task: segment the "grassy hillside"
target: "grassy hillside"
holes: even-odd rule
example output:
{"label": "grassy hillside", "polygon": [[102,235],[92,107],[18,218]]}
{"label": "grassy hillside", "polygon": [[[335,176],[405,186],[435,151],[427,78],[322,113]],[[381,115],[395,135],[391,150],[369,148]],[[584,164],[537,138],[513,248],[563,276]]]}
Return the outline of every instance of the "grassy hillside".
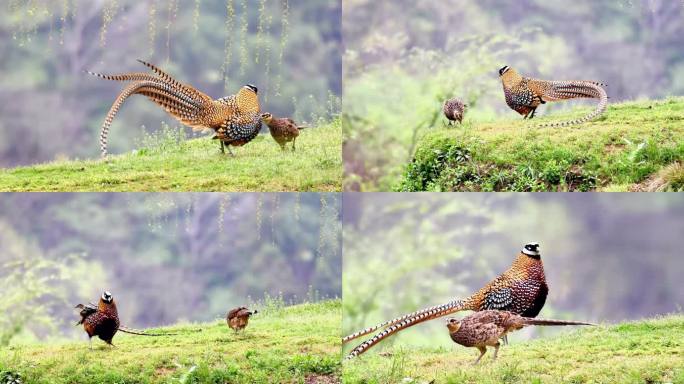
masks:
{"label": "grassy hillside", "polygon": [[513,342],[507,346],[502,346],[497,360],[493,362],[490,350],[477,367],[472,364],[479,353],[473,348],[465,348],[455,344],[451,349],[421,349],[395,348],[385,349],[381,356],[375,351],[344,363],[344,383],[545,383],[684,383],[684,315],[675,315],[657,319],[606,326],[593,327],[564,332],[560,336],[535,340],[523,343]]}
{"label": "grassy hillside", "polygon": [[337,191],[341,189],[342,171],[340,122],[336,120],[328,125],[304,129],[297,140],[295,152],[288,151],[282,152],[270,135],[260,135],[252,142],[242,147],[232,149],[236,157],[221,154],[218,142],[205,137],[192,140],[179,139],[178,134],[168,133],[154,140],[146,140],[144,147],[126,154],[111,156],[109,163],[101,160],[59,161],[40,165],[10,169],[0,171],[0,191]]}
{"label": "grassy hillside", "polygon": [[224,319],[210,323],[172,326],[148,331],[178,333],[174,336],[152,337],[118,334],[114,338],[115,349],[98,340],[93,340],[94,349],[90,352],[85,336],[83,341],[53,344],[41,344],[0,349],[0,383],[5,383],[4,378],[19,374],[22,383],[270,383],[332,383],[340,381],[340,345],[341,301],[336,300],[313,304],[307,304],[277,309],[268,309],[254,316],[243,333],[236,334],[226,326]]}
{"label": "grassy hillside", "polygon": [[396,189],[407,191],[432,190],[479,191],[684,191],[684,97],[678,97],[660,101],[640,101],[609,105],[605,114],[597,120],[585,124],[567,127],[537,127],[539,123],[565,121],[586,115],[591,109],[581,108],[568,112],[559,112],[527,122],[519,118],[485,123],[466,122],[455,128],[437,127],[424,136],[418,145],[413,162],[407,166],[402,180]]}

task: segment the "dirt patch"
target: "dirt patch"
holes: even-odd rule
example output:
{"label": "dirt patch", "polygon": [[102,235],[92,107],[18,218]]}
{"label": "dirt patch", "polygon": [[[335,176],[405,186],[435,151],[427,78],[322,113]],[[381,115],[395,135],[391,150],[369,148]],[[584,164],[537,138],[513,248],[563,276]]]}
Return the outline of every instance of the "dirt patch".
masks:
{"label": "dirt patch", "polygon": [[166,367],[159,367],[155,369],[155,376],[158,377],[166,377],[174,373],[175,371],[175,369]]}
{"label": "dirt patch", "polygon": [[308,384],[337,384],[341,383],[341,382],[340,378],[332,376],[311,374],[305,377],[305,383]]}

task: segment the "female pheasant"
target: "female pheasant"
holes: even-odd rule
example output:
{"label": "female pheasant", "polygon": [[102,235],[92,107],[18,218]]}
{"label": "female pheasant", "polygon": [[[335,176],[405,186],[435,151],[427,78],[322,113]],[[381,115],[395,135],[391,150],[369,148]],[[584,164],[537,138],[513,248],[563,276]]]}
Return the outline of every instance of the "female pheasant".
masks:
{"label": "female pheasant", "polygon": [[476,347],[480,352],[479,356],[473,364],[477,364],[487,351],[486,347],[491,346],[495,348],[493,359],[496,360],[500,344],[499,339],[503,338],[509,333],[530,325],[553,326],[582,325],[595,325],[590,323],[547,319],[535,319],[521,316],[509,311],[487,310],[478,312],[465,317],[461,320],[453,318],[449,318],[446,323],[451,339],[455,342],[466,347]]}

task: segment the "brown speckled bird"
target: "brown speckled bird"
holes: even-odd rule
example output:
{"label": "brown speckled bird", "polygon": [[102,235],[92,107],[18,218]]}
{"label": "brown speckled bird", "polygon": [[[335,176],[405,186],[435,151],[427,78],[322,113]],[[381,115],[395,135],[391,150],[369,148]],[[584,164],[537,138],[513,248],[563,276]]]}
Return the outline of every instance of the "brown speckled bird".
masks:
{"label": "brown speckled bird", "polygon": [[603,113],[607,107],[608,97],[603,88],[604,84],[592,81],[554,81],[540,80],[521,76],[518,72],[508,66],[504,66],[498,71],[501,79],[507,105],[525,118],[533,118],[539,105],[548,102],[579,98],[597,98],[599,102],[596,109],[585,117],[567,122],[545,124],[542,126],[564,126],[583,123],[597,117]]}
{"label": "brown speckled bird", "polygon": [[248,84],[242,87],[237,94],[214,100],[209,96],[189,85],[183,84],[152,64],[137,60],[151,69],[155,73],[128,73],[116,75],[106,75],[88,72],[103,79],[130,82],[121,92],[110,109],[103,124],[100,137],[101,153],[104,158],[107,154],[107,140],[108,132],[114,117],[126,99],[135,94],[143,95],[162,107],[171,115],[182,123],[198,130],[212,129],[215,133],[214,139],[220,140],[222,153],[225,153],[224,146],[228,145],[228,151],[232,156],[231,146],[241,146],[249,142],[257,136],[261,127],[259,116],[260,107],[257,94],[258,90],[255,86]]}
{"label": "brown speckled bird", "polygon": [[487,310],[504,310],[511,311],[526,317],[534,317],[538,315],[545,303],[548,292],[548,287],[546,281],[538,243],[528,243],[522,249],[509,269],[504,272],[474,294],[464,300],[455,299],[445,304],[431,307],[411,313],[360,331],[343,338],[343,342],[368,334],[381,328],[385,329],[353,349],[346,358],[351,358],[359,355],[386,338],[400,331],[417,324],[453,313],[466,310],[478,311]]}
{"label": "brown speckled bird", "polygon": [[227,323],[230,328],[237,332],[245,328],[248,324],[249,317],[259,312],[257,311],[250,311],[245,307],[239,307],[231,310],[227,313],[226,318]]}
{"label": "brown speckled bird", "polygon": [[479,356],[473,364],[477,364],[487,351],[486,347],[491,346],[495,348],[493,359],[495,360],[500,346],[499,339],[503,338],[510,332],[518,330],[530,325],[553,326],[582,325],[595,325],[590,323],[570,321],[546,319],[537,319],[521,316],[512,312],[507,311],[489,310],[476,312],[460,320],[453,318],[449,318],[446,323],[451,339],[455,342],[466,347],[476,347],[480,352]]}
{"label": "brown speckled bird", "polygon": [[449,121],[449,125],[451,125],[456,121],[461,124],[465,112],[467,108],[467,104],[463,103],[460,99],[456,98],[451,98],[453,99],[446,100],[443,106],[443,112],[445,116]]}
{"label": "brown speckled bird", "polygon": [[306,128],[306,126],[298,126],[291,118],[276,118],[270,113],[263,113],[261,116],[261,121],[268,126],[270,133],[273,138],[280,146],[282,150],[285,150],[285,144],[291,141],[292,143],[292,150],[295,151],[295,142],[300,130]]}

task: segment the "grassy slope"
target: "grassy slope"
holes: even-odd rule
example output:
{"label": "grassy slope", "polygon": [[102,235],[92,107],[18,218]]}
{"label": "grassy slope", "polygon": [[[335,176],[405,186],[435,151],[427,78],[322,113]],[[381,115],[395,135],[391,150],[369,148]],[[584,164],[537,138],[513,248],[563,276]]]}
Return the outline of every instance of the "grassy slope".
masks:
{"label": "grassy slope", "polygon": [[478,354],[477,350],[456,345],[451,349],[432,349],[408,350],[401,348],[385,349],[392,357],[383,357],[374,352],[370,352],[360,358],[344,362],[344,383],[431,383],[433,379],[438,383],[657,383],[665,382],[684,384],[684,315],[675,315],[657,319],[564,332],[560,336],[546,339],[539,339],[523,343],[513,343],[502,347],[497,361],[492,362],[490,350],[477,367],[471,365]]}
{"label": "grassy slope", "polygon": [[678,97],[660,101],[640,101],[609,105],[607,112],[599,119],[585,124],[567,127],[537,127],[538,123],[567,121],[584,115],[591,109],[584,108],[535,119],[530,122],[518,118],[486,123],[467,122],[461,127],[436,129],[426,134],[418,145],[414,163],[408,165],[405,175],[398,189],[409,190],[514,190],[518,191],[599,190],[617,191],[638,190],[684,190],[684,168],[680,165],[684,157],[684,98]]}
{"label": "grassy slope", "polygon": [[178,333],[176,336],[152,337],[117,334],[114,340],[114,350],[99,340],[93,340],[94,350],[90,352],[87,341],[37,345],[0,349],[0,380],[4,369],[20,373],[24,383],[162,383],[171,382],[194,383],[222,383],[226,382],[265,383],[280,382],[284,383],[335,382],[340,374],[340,343],[341,303],[339,299],[316,304],[307,304],[266,311],[255,315],[244,332],[236,335],[222,320],[204,324],[195,324],[162,328],[153,331]]}
{"label": "grassy slope", "polygon": [[341,131],[339,120],[327,125],[303,130],[297,141],[297,150],[282,152],[269,135],[260,135],[252,142],[242,147],[233,149],[235,158],[221,155],[217,141],[204,138],[173,143],[163,143],[155,148],[138,150],[127,154],[112,156],[110,163],[99,160],[64,161],[0,171],[0,191],[340,191],[342,178]]}

